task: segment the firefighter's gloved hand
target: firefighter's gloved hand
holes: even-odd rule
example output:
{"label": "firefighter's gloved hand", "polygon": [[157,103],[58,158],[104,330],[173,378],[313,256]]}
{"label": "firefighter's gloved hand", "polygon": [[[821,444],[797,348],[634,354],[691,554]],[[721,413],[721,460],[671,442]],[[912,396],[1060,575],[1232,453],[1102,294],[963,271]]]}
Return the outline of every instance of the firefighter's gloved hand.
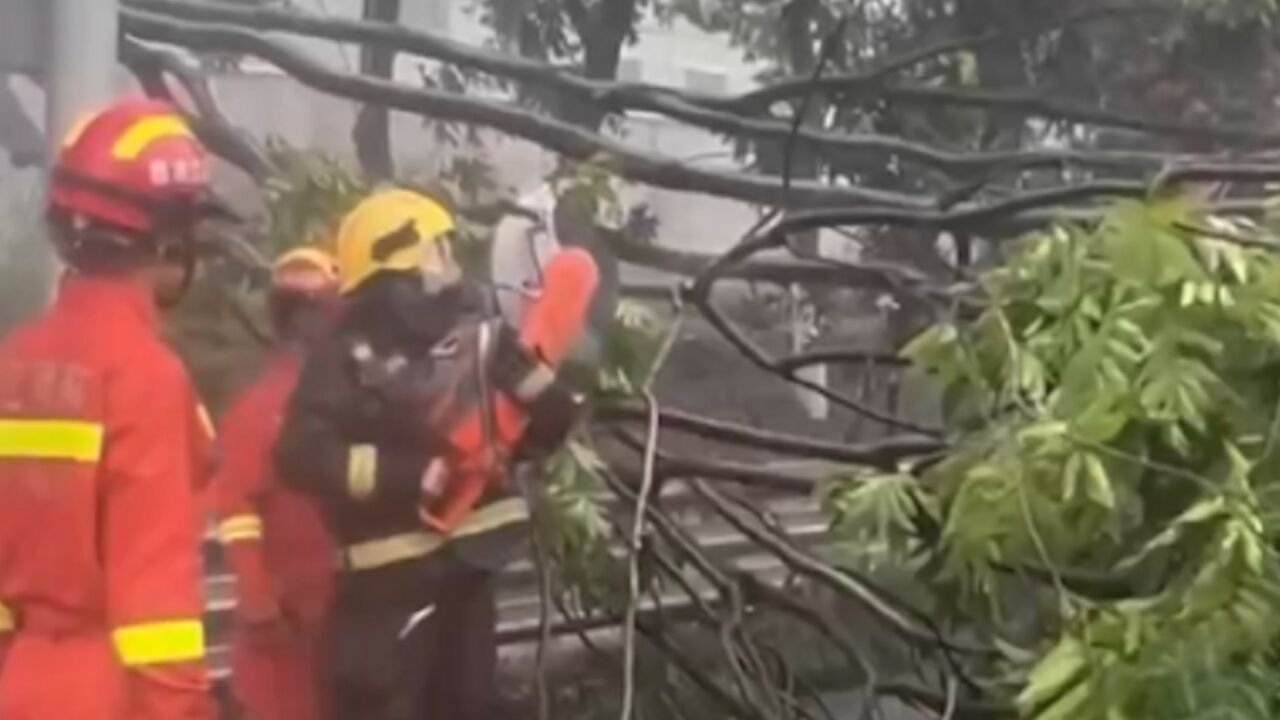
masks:
{"label": "firefighter's gloved hand", "polygon": [[539,457],[551,454],[563,445],[579,417],[583,406],[582,396],[570,392],[558,383],[553,385],[546,391],[529,407],[530,421],[517,449],[517,455],[522,458]]}
{"label": "firefighter's gloved hand", "polygon": [[521,343],[516,331],[504,323],[499,326],[491,367],[495,384],[524,407],[529,416],[529,423],[516,454],[521,457],[533,457],[548,454],[562,445],[576,421],[583,401],[557,381],[554,370]]}

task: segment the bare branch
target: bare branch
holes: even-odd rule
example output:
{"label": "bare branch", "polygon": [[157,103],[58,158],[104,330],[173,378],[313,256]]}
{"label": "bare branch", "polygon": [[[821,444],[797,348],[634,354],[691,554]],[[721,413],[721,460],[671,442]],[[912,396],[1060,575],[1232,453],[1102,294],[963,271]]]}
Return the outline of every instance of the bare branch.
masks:
{"label": "bare branch", "polygon": [[[717,276],[722,278],[785,285],[793,283],[867,288],[886,291],[915,286],[923,292],[952,298],[961,288],[935,287],[924,274],[908,266],[891,263],[871,261],[836,267],[814,261],[787,259],[768,259],[733,265]],[[719,261],[721,256],[680,250],[656,244],[643,244],[618,240],[610,244],[619,259],[634,264],[692,278],[700,276]]]}
{"label": "bare branch", "polygon": [[[944,447],[938,440],[922,437],[902,436],[872,443],[838,443],[779,433],[697,415],[676,409],[664,408],[661,415],[664,429],[689,433],[707,439],[797,456],[893,469],[903,459],[936,453]],[[595,418],[606,422],[627,421],[643,421],[648,417],[644,408],[632,405],[607,405],[596,409]],[[675,472],[675,468],[692,468],[690,461],[665,457],[664,471]],[[736,474],[741,468],[721,468]],[[701,465],[700,470],[708,470],[707,465]]]}
{"label": "bare branch", "polygon": [[785,372],[779,369],[775,360],[736,327],[707,299],[695,297],[690,301],[697,306],[707,321],[732,345],[749,360],[762,369],[818,394],[836,404],[887,426],[922,434],[926,436],[938,436],[938,431],[879,411],[859,401],[834,391],[822,384],[807,380],[794,372]]}
{"label": "bare branch", "polygon": [[[702,478],[739,483],[765,489],[800,495],[812,494],[818,483],[813,479],[765,468],[757,464],[747,464],[728,461],[719,461],[683,458],[674,456],[660,450],[656,454],[657,468],[663,477]],[[626,446],[639,453],[644,453],[645,447],[627,432],[614,432],[615,436]]]}
{"label": "bare branch", "polygon": [[883,590],[875,587],[865,578],[855,578],[849,571],[840,572],[772,534],[747,522],[734,510],[723,496],[702,480],[692,482],[692,487],[720,515],[739,531],[774,554],[795,571],[857,602],[884,622],[904,639],[918,645],[974,654],[994,654],[994,649],[970,646],[944,637],[939,632],[922,629],[913,617],[914,611],[904,609]]}
{"label": "bare branch", "polygon": [[[302,83],[330,94],[448,121],[468,123],[496,129],[538,144],[575,160],[597,162],[624,177],[662,187],[733,198],[761,204],[776,204],[781,198],[778,178],[753,174],[697,168],[670,158],[646,153],[599,134],[506,104],[428,88],[419,88],[330,70],[291,48],[261,34],[231,25],[189,23],[127,8],[122,11],[122,26],[127,32],[141,38],[206,50],[234,51],[254,55],[281,68]],[[894,207],[923,207],[925,201],[918,197],[869,188],[839,187],[811,181],[794,183],[787,198],[797,207],[880,205]]]}
{"label": "bare branch", "polygon": [[822,364],[841,364],[899,368],[910,366],[910,361],[895,353],[869,351],[851,348],[823,348],[777,359],[775,363],[779,370],[791,372],[804,367]]}
{"label": "bare branch", "polygon": [[139,79],[148,95],[173,100],[163,76],[169,74],[176,78],[196,106],[189,116],[193,129],[212,152],[238,167],[255,179],[260,179],[272,171],[272,164],[263,151],[249,137],[230,122],[220,108],[203,74],[172,52],[150,47],[123,36],[118,47],[121,60]]}
{"label": "bare branch", "polygon": [[[128,0],[127,5],[188,20],[229,23],[255,29],[283,31],[340,41],[373,44],[454,64],[558,92],[610,112],[651,111],[707,130],[764,141],[786,141],[793,131],[786,122],[746,116],[734,105],[749,102],[750,95],[727,99],[690,94],[663,87],[592,79],[548,64],[481,49],[440,36],[391,24],[319,16],[294,10],[236,7],[169,0]],[[1157,153],[1060,150],[1037,150],[964,154],[931,147],[892,136],[873,134],[848,134],[801,128],[794,135],[800,146],[845,159],[875,155],[889,160],[898,158],[946,173],[969,176],[984,172],[1072,166],[1113,169],[1154,170],[1168,157]],[[985,41],[981,38],[970,38],[920,50],[859,77],[868,83],[878,82],[886,74],[947,51]],[[832,78],[814,85],[803,79],[781,85],[778,99],[803,96],[805,87],[823,88]]]}
{"label": "bare branch", "polygon": [[[795,233],[821,228],[840,226],[889,226],[933,229],[969,233],[994,227],[1003,232],[985,236],[992,240],[1008,236],[1010,230],[1026,230],[1051,223],[1055,219],[1088,220],[1088,215],[1067,213],[1061,205],[1080,200],[1115,198],[1142,199],[1180,184],[1210,181],[1228,181],[1258,183],[1280,180],[1280,164],[1229,165],[1225,164],[1171,166],[1149,183],[1116,180],[1094,182],[1027,193],[1001,202],[980,206],[969,205],[950,210],[917,211],[892,208],[863,208],[799,211],[788,214],[775,228],[775,233]],[[1261,208],[1260,202],[1242,204],[1210,206],[1211,211],[1243,211]]]}

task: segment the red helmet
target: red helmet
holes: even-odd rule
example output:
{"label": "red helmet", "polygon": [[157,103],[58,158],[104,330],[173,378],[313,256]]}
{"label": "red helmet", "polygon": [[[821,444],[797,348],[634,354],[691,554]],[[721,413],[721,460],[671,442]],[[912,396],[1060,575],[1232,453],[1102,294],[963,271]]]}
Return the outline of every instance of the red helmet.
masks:
{"label": "red helmet", "polygon": [[316,247],[302,246],[287,251],[276,260],[272,268],[272,289],[276,292],[290,292],[314,296],[336,294],[338,282],[338,268],[336,260],[328,253]]}
{"label": "red helmet", "polygon": [[209,192],[207,154],[176,107],[166,102],[142,98],[121,100],[81,122],[69,134],[60,150],[51,178],[48,208],[122,229],[150,234],[172,223],[190,223],[202,215],[217,214],[220,210]]}
{"label": "red helmet", "polygon": [[286,318],[300,307],[310,305],[319,309],[330,319],[336,318],[339,308],[337,262],[330,254],[316,247],[303,246],[287,251],[276,260],[272,267],[270,304],[275,322],[278,328],[287,322]]}

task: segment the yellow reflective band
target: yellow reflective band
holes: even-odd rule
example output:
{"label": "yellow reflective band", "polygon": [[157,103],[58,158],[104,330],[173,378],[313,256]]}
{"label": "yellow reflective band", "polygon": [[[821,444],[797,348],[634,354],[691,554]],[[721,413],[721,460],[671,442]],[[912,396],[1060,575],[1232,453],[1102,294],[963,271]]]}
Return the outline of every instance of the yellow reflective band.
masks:
{"label": "yellow reflective band", "polygon": [[116,160],[135,160],[145,148],[155,141],[170,137],[192,137],[192,133],[188,125],[180,116],[173,114],[165,114],[145,118],[133,124],[117,139],[112,148],[112,155]]}
{"label": "yellow reflective band", "polygon": [[214,424],[211,417],[203,403],[198,402],[196,406],[197,417],[208,439],[212,440],[216,439],[216,432]]}
{"label": "yellow reflective band", "polygon": [[350,447],[348,454],[347,487],[349,495],[356,499],[367,499],[375,490],[377,466],[377,449],[372,445],[363,444]]}
{"label": "yellow reflective band", "polygon": [[497,501],[477,508],[463,518],[456,528],[450,533],[450,537],[464,537],[481,533],[508,525],[529,520],[530,516],[528,506],[523,498],[514,497]]}
{"label": "yellow reflective band", "polygon": [[34,420],[0,419],[0,458],[63,460],[82,462],[95,462],[101,458],[104,429],[103,424],[84,421],[62,420]]}
{"label": "yellow reflective band", "polygon": [[197,619],[187,619],[139,624],[121,627],[112,632],[113,643],[123,664],[130,667],[198,660],[204,657],[205,651],[203,624]]}
{"label": "yellow reflective band", "polygon": [[357,543],[348,546],[340,552],[340,565],[351,570],[364,570],[373,569],[399,562],[425,556],[440,548],[444,543],[444,536],[424,531],[415,531]]}
{"label": "yellow reflective band", "polygon": [[456,529],[449,536],[427,531],[414,531],[351,544],[339,552],[339,566],[355,571],[375,569],[400,562],[426,556],[434,552],[451,540],[475,535],[529,519],[528,505],[523,498],[515,497],[497,501],[481,507],[466,516]]}
{"label": "yellow reflective band", "polygon": [[263,523],[259,516],[251,514],[243,514],[229,517],[218,524],[216,532],[220,541],[224,544],[245,540],[260,540],[262,536]]}
{"label": "yellow reflective band", "polygon": [[15,620],[11,610],[6,606],[0,603],[0,634],[12,632],[15,628]]}

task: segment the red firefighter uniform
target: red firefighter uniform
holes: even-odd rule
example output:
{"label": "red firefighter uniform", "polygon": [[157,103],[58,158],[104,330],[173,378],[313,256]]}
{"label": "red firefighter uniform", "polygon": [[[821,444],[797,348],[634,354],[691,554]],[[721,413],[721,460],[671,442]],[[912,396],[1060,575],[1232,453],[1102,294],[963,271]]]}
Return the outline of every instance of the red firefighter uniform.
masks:
{"label": "red firefighter uniform", "polygon": [[67,274],[56,302],[46,314],[17,329],[0,347],[0,598],[15,628],[0,682],[0,717],[9,720],[203,720],[212,717],[204,663],[198,486],[208,470],[208,438],[200,428],[195,393],[180,362],[158,339],[156,312],[147,290],[126,280]]}
{"label": "red firefighter uniform", "polygon": [[[215,483],[219,536],[237,581],[239,629],[234,636],[232,652],[233,690],[254,720],[319,720],[323,717],[320,686],[327,616],[332,596],[335,550],[315,501],[284,486],[275,476],[271,455],[280,420],[299,374],[300,353],[291,347],[276,350],[259,379],[237,398],[220,423],[222,462]],[[267,634],[253,627],[264,620],[273,620],[277,629]]]}
{"label": "red firefighter uniform", "polygon": [[178,358],[159,340],[157,303],[179,300],[195,265],[200,223],[224,213],[208,188],[205,152],[175,106],[142,98],[119,101],[77,125],[59,150],[50,174],[47,215],[50,238],[67,268],[53,307],[0,342],[0,589],[1,621],[12,628],[0,684],[0,717],[9,720],[211,720],[204,659],[202,571],[199,552],[203,525],[197,499],[211,467],[210,443],[192,386]]}

